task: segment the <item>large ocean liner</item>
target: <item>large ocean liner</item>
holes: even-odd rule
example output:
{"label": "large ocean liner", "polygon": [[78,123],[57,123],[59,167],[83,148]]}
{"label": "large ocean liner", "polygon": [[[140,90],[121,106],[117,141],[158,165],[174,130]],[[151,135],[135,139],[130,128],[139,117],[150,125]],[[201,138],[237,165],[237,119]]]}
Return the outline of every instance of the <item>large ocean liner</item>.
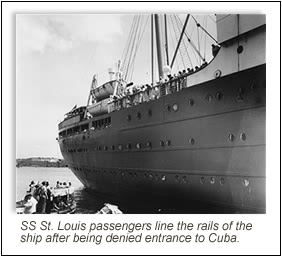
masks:
{"label": "large ocean liner", "polygon": [[[171,69],[184,37],[195,47],[185,28],[188,22],[193,18],[197,27],[212,37],[192,15],[187,15],[179,32],[178,40],[171,63],[165,62],[162,53],[167,44],[160,42],[167,37],[160,37],[160,16],[155,14],[150,17],[154,22],[155,38],[159,77],[158,82],[139,86],[125,79],[124,75],[130,62],[118,63],[116,71],[110,70],[112,77],[109,82],[99,86],[95,75],[92,81],[87,105],[72,109],[59,124],[59,135],[58,140],[62,154],[70,169],[87,188],[116,199],[130,199],[135,198],[139,200],[164,199],[169,203],[179,200],[185,205],[193,201],[257,212],[264,213],[266,208],[265,195],[266,180],[265,165],[265,142],[266,80],[265,45],[266,29],[265,15],[216,15],[217,38],[212,48],[214,58],[207,62],[199,52],[200,65],[196,67],[187,67],[175,75],[171,74]],[[134,26],[131,31],[131,43],[137,37]]]}

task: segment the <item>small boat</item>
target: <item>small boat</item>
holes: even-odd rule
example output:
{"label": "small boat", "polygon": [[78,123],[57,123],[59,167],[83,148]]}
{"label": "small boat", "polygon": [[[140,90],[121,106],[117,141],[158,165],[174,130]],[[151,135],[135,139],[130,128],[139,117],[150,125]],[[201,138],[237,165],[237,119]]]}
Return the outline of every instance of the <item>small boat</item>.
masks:
{"label": "small boat", "polygon": [[24,213],[24,209],[23,200],[19,201],[17,201],[16,204],[16,213],[19,214],[23,214]]}
{"label": "small boat", "polygon": [[[51,204],[52,206],[50,214],[71,214],[75,213],[76,209],[76,203],[74,199],[73,193],[74,193],[72,188],[68,187],[66,188],[55,188],[51,190],[52,192]],[[24,200],[21,200],[16,202],[16,213],[19,214],[24,214],[24,208],[25,208],[24,204]],[[40,215],[40,212],[35,213]]]}
{"label": "small boat", "polygon": [[123,214],[123,212],[122,211],[118,209],[118,206],[107,203],[105,203],[103,208],[95,214]]}

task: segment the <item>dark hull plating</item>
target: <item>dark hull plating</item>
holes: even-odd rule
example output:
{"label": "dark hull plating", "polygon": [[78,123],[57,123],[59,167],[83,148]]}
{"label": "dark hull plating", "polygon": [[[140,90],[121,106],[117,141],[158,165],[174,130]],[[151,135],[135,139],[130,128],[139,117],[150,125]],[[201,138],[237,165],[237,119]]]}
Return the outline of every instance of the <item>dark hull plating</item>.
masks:
{"label": "dark hull plating", "polygon": [[[265,64],[250,69],[186,88],[178,92],[162,97],[157,100],[140,104],[135,106],[98,117],[111,117],[111,127],[94,131],[90,129],[86,132],[70,136],[59,140],[60,145],[63,156],[73,172],[85,186],[95,191],[120,199],[126,199],[133,196],[144,198],[151,194],[160,199],[166,199],[170,198],[191,201],[201,201],[223,206],[256,211],[261,213],[265,212],[265,113],[266,109],[265,100]],[[90,124],[97,118],[89,119]]]}

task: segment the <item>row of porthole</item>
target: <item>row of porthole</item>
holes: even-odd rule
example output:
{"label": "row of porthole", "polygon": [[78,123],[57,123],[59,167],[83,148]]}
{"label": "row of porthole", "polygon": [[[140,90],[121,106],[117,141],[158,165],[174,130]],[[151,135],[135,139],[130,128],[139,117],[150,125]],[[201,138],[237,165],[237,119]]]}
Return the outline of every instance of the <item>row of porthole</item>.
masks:
{"label": "row of porthole", "polygon": [[[171,110],[175,111],[176,112],[178,111],[179,107],[177,103],[175,103],[172,105],[172,109],[171,107],[168,103],[166,106],[166,110],[167,112],[171,112]],[[215,93],[215,99],[219,101],[222,100],[223,96],[223,93],[219,91]],[[211,94],[207,94],[205,98],[208,103],[211,103],[213,99],[213,95]],[[244,93],[244,89],[240,87],[237,91],[239,95],[242,95]],[[194,100],[190,98],[188,101],[188,104],[191,106],[193,106],[195,102],[194,101]],[[251,91],[253,91],[256,86],[254,83],[251,83],[250,88]],[[137,114],[137,119],[141,119],[141,114],[139,111]],[[148,110],[148,116],[152,116],[152,111],[150,110]],[[127,118],[128,121],[132,120],[131,119],[131,115],[128,115]]]}
{"label": "row of porthole", "polygon": [[[163,147],[167,146],[171,146],[171,142],[170,140],[166,140],[166,141],[161,140],[160,142],[160,146]],[[107,151],[108,150],[108,146],[104,146],[102,150],[102,147],[103,146],[96,146],[95,149],[97,151],[103,151],[101,150]],[[228,140],[232,143],[235,139],[234,133],[233,135],[232,133],[228,135]],[[240,136],[241,141],[245,141],[247,137],[248,136],[244,133],[241,133]],[[194,145],[195,143],[195,139],[190,137],[188,141],[190,145]],[[152,147],[152,142],[148,141],[146,144],[146,148],[149,149],[153,148]],[[125,149],[129,150],[132,149],[132,145],[129,143],[125,146]],[[140,149],[139,150],[142,148],[142,144],[139,142],[137,143],[136,144],[136,149]],[[117,146],[118,150],[122,150],[124,149],[124,145],[120,144]],[[86,152],[89,150],[85,148],[83,149],[78,149],[77,152]],[[76,152],[76,149],[68,149],[67,151],[71,153],[74,152]],[[112,145],[111,148],[112,151],[116,150],[115,149],[115,145]]]}
{"label": "row of porthole", "polygon": [[[216,181],[215,177],[211,177],[208,179],[204,178],[206,177],[201,177],[200,179],[200,183],[203,184],[207,183],[214,184],[216,183]],[[181,176],[177,175],[175,177],[175,181],[179,183],[181,182],[185,183],[189,183],[189,177],[185,176]],[[248,187],[250,183],[249,180],[245,179],[242,180],[242,184],[244,187]],[[224,178],[220,178],[219,181],[220,185],[224,185],[225,184],[225,180]]]}
{"label": "row of porthole", "polygon": [[166,177],[165,175],[161,175],[157,174],[154,175],[150,173],[149,174],[145,173],[144,172],[144,177],[145,179],[153,181],[153,180],[160,181],[164,181],[162,182],[166,181]]}
{"label": "row of porthole", "polygon": [[[179,105],[177,103],[173,103],[175,104],[172,104],[172,108],[171,105],[167,104],[166,106],[166,110],[167,112],[171,112],[172,109],[175,113],[176,112],[179,110]],[[223,97],[223,96],[222,92],[217,92],[215,96],[215,97],[219,102]],[[209,94],[206,96],[206,100],[210,103],[212,101],[213,97],[211,94]],[[195,102],[194,101],[193,99],[189,99],[188,102],[189,105],[192,106],[193,106]]]}
{"label": "row of porthole", "polygon": [[88,149],[86,148],[80,148],[78,149],[68,149],[64,151],[67,152],[72,153],[79,152],[88,152]]}
{"label": "row of porthole", "polygon": [[[171,112],[171,110],[174,110],[172,111],[177,112],[179,108],[179,105],[176,103],[174,103],[171,108],[171,105],[167,104],[166,107],[167,112]],[[223,96],[222,92],[217,92],[215,96],[215,98],[219,101],[221,100]],[[211,102],[213,97],[211,94],[209,94],[206,96],[206,100],[209,102]],[[194,101],[193,99],[189,99],[188,102],[189,105],[192,106],[194,105]],[[137,112],[137,119],[141,120],[141,113],[139,112]],[[151,117],[152,115],[152,111],[150,108],[148,111],[148,116]],[[131,115],[127,115],[127,120],[130,121],[131,121]]]}
{"label": "row of porthole", "polygon": [[[178,104],[176,103],[175,102],[172,106],[172,109],[171,107],[168,103],[166,106],[166,108],[167,112],[171,112],[171,108],[174,112],[177,112],[179,108]],[[215,94],[215,98],[219,101],[223,98],[223,96],[222,92],[218,92]],[[214,97],[210,94],[209,93],[206,97],[206,100],[209,102],[211,102],[213,98]],[[195,102],[194,101],[194,100],[190,98],[188,101],[188,104],[191,106],[193,106]]]}
{"label": "row of porthole", "polygon": [[[161,140],[160,142],[160,146],[163,147],[167,146],[171,146],[171,142],[170,140],[166,140],[166,141]],[[229,134],[228,137],[229,141],[232,142],[235,140],[235,136],[233,134]],[[245,133],[241,133],[240,136],[241,141],[245,141],[247,137]],[[195,139],[190,137],[188,141],[190,145],[194,145],[195,143]],[[146,148],[152,149],[152,144],[149,140],[146,144]],[[136,142],[136,148],[140,150],[142,148],[142,144],[138,142],[137,144]],[[129,142],[125,147],[128,150],[132,149],[132,146]],[[121,144],[118,145],[118,150],[123,150],[124,148],[124,146]],[[100,151],[101,151],[103,147],[99,146],[94,149]],[[115,145],[111,145],[111,150],[115,151]],[[105,146],[104,146],[104,150],[107,151],[109,147]]]}
{"label": "row of porthole", "polygon": [[[158,181],[166,181],[166,176],[157,174],[153,175],[152,173],[144,173],[144,178],[151,181],[155,180]],[[187,184],[190,180],[188,176],[183,176],[175,175],[175,181],[179,183],[182,182]],[[210,177],[210,179],[206,179],[205,177],[201,177],[200,179],[200,183],[203,184],[207,183],[214,184],[216,183],[216,181],[215,177]],[[250,183],[248,179],[244,179],[242,180],[242,184],[244,187],[248,187]],[[128,174],[130,178],[137,178],[138,176],[136,172],[129,172]],[[103,169],[96,169],[92,171],[95,173],[102,172],[106,173],[107,171]],[[225,180],[224,178],[220,178],[219,181],[220,185],[224,185],[225,184]],[[83,168],[75,167],[73,168],[77,171],[82,171],[82,169]],[[115,171],[110,171],[109,173],[113,175],[115,175],[118,173]],[[120,172],[121,176],[125,178],[126,174],[125,172]],[[87,172],[91,172],[91,170],[89,169],[83,169],[83,170]]]}
{"label": "row of porthole", "polygon": [[[241,141],[245,141],[247,139],[247,135],[245,133],[241,133],[240,136],[239,135]],[[230,142],[233,142],[235,139],[235,135],[231,133],[231,134],[228,135],[228,138]]]}

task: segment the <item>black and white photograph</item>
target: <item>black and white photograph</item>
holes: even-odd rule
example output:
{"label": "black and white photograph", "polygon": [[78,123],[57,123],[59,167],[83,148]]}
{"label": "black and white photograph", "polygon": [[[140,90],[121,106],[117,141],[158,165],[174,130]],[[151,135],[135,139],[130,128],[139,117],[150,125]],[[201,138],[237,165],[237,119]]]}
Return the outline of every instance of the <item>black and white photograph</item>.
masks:
{"label": "black and white photograph", "polygon": [[197,213],[201,214],[218,213],[266,213],[265,131],[266,126],[266,19],[264,14],[201,14],[153,13],[149,14],[17,14],[16,19],[16,136],[17,195],[16,212],[27,214],[31,213],[62,214],[76,213],[106,214],[152,214]]}
{"label": "black and white photograph", "polygon": [[1,8],[1,256],[189,256],[260,256],[281,254],[281,61],[281,2],[208,2],[161,1],[143,2],[29,1],[23,2],[3,1]]}

